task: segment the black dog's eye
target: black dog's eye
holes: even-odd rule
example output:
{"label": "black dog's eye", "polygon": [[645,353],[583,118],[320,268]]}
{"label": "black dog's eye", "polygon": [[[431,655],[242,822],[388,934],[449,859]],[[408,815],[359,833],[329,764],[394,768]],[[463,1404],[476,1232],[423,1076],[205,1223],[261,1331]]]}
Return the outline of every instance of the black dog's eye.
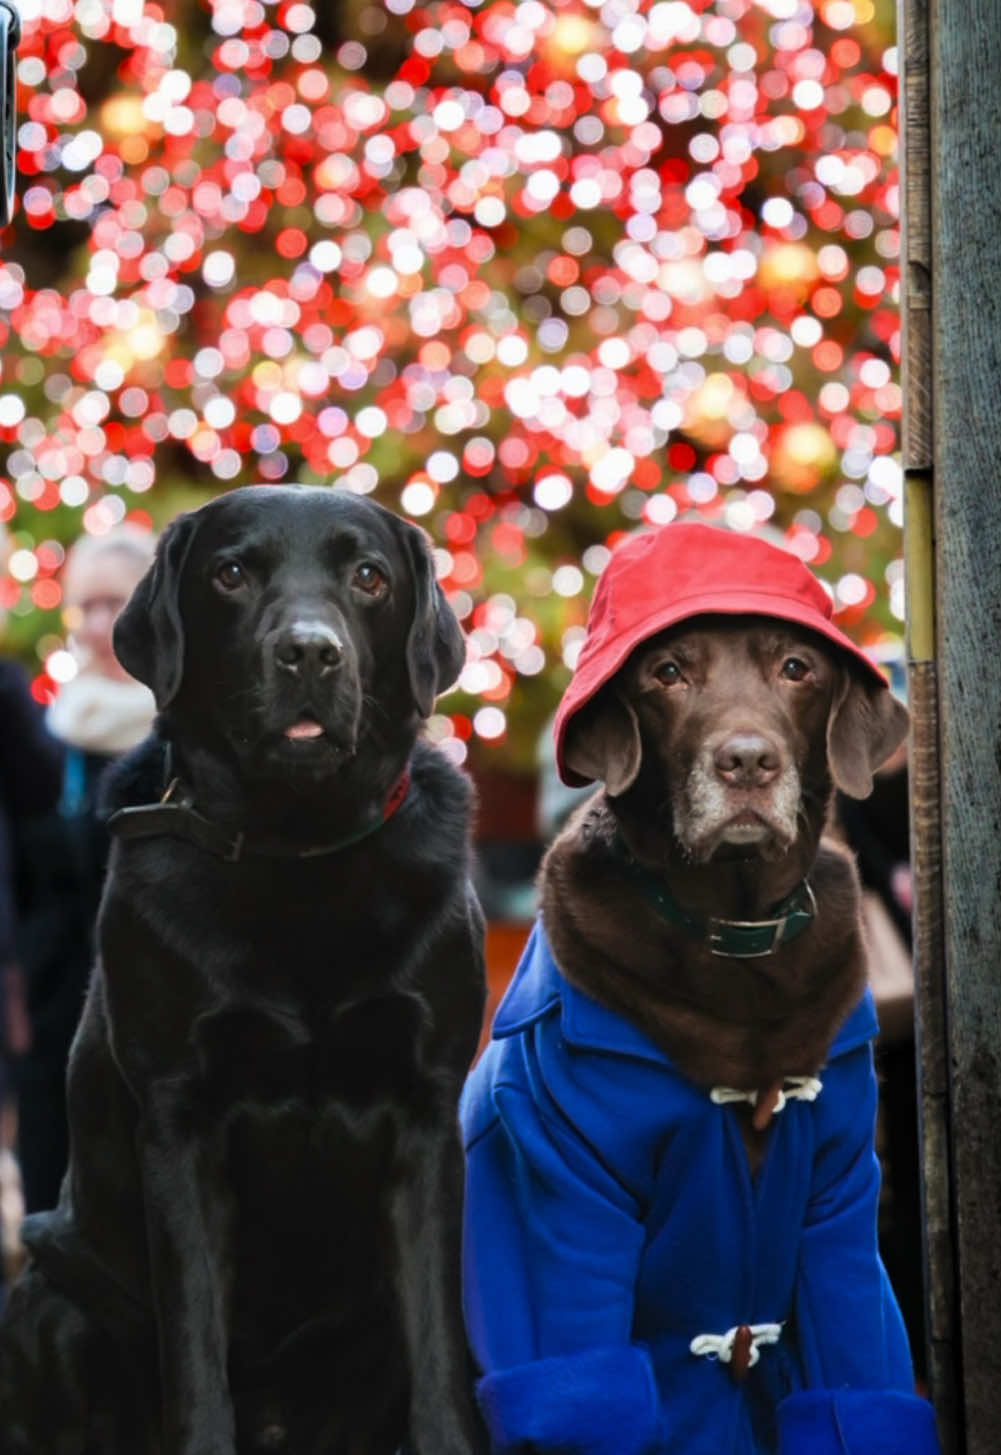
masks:
{"label": "black dog's eye", "polygon": [[384,596],[388,589],[387,579],[380,569],[371,562],[362,562],[356,569],[351,583],[370,597],[377,598]]}
{"label": "black dog's eye", "polygon": [[225,561],[217,570],[215,574],[215,581],[226,591],[233,591],[245,584],[246,576],[243,567],[236,561]]}
{"label": "black dog's eye", "polygon": [[674,661],[667,661],[658,665],[653,674],[661,684],[667,686],[674,686],[684,680],[681,670]]}
{"label": "black dog's eye", "polygon": [[808,664],[799,658],[792,656],[785,659],[781,668],[781,676],[787,680],[797,682],[805,680],[810,674],[811,669]]}

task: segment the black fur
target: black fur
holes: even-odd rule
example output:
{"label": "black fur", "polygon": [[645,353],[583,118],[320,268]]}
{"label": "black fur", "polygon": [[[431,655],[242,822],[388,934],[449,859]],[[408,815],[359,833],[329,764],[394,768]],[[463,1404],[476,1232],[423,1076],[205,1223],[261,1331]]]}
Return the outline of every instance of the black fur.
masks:
{"label": "black fur", "polygon": [[[71,1059],[68,1088],[72,1155],[59,1209],[27,1221],[30,1268],[13,1290],[0,1339],[0,1448],[4,1455],[392,1455],[404,1444],[417,1455],[472,1455],[482,1440],[470,1394],[459,1295],[460,1161],[456,1101],[478,1038],[483,996],[481,915],[469,885],[469,792],[464,778],[418,736],[423,715],[460,666],[461,634],[434,581],[427,545],[413,527],[368,502],[322,490],[253,487],[222,497],[167,531],[153,568],[121,618],[115,641],[127,667],[155,687],[161,712],[158,732],[119,766],[110,784],[108,808],[156,801],[164,791],[168,756],[208,818],[305,848],[370,822],[409,761],[411,790],[395,816],[352,847],[314,859],[248,857],[234,864],[174,837],[137,838],[115,845],[99,928],[100,955]],[[281,665],[273,644],[307,618],[335,633],[343,654],[334,671]],[[359,587],[359,563],[375,563],[388,585],[381,597]],[[246,582],[236,590],[219,585],[220,562],[243,562]],[[297,742],[284,729],[305,718],[323,725],[322,737]]]}

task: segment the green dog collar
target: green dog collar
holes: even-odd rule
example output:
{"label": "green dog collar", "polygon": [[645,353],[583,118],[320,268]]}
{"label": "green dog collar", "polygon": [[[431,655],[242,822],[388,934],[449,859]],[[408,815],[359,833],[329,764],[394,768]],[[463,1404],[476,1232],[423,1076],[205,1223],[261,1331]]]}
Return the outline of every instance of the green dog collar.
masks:
{"label": "green dog collar", "polygon": [[723,957],[749,958],[766,956],[800,935],[812,924],[817,912],[816,900],[808,880],[804,879],[774,907],[769,917],[759,920],[733,920],[720,917],[704,917],[686,909],[676,901],[664,882],[655,872],[636,862],[620,840],[617,846],[629,876],[652,906],[665,920],[682,928],[695,939],[707,943],[712,954]]}

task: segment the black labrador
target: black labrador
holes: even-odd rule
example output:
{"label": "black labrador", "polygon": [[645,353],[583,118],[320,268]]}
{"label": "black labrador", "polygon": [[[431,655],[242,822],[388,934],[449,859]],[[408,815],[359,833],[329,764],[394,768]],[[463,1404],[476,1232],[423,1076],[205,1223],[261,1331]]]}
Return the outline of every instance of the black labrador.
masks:
{"label": "black labrador", "polygon": [[454,680],[463,662],[463,636],[435,580],[430,550],[418,529],[371,502],[325,488],[256,486],[236,490],[175,521],[115,628],[115,648],[125,668],[156,692],[158,730],[114,771],[108,795],[116,839],[99,924],[99,957],[72,1055],[67,1089],[73,1153],[58,1209],[26,1221],[30,1266],[12,1291],[0,1341],[0,1447],[5,1455],[395,1455],[471,1455],[482,1443],[469,1385],[460,1302],[461,1161],[455,1108],[476,1045],[483,1006],[482,919],[469,882],[469,793],[464,778],[418,734],[438,692]]}

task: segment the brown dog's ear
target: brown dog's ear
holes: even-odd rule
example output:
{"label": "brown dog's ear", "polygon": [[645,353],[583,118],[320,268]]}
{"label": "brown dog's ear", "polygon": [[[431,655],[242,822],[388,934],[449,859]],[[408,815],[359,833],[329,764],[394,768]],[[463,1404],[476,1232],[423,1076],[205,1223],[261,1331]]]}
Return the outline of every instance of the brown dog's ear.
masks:
{"label": "brown dog's ear", "polygon": [[852,798],[864,799],[872,792],[874,771],[889,758],[906,736],[909,723],[908,711],[887,688],[861,679],[846,669],[829,717],[827,737],[829,762],[835,785]]}
{"label": "brown dog's ear", "polygon": [[626,791],[636,779],[641,765],[642,749],[639,725],[632,707],[617,692],[605,690],[572,717],[567,725],[563,754],[565,766],[583,778],[604,782],[607,791],[613,798]]}
{"label": "brown dog's ear", "polygon": [[426,719],[432,712],[436,697],[457,679],[466,659],[465,637],[436,579],[433,557],[425,533],[400,517],[394,517],[403,529],[406,550],[410,561],[414,590],[414,615],[406,646],[406,655],[412,693],[420,716]]}
{"label": "brown dog's ear", "polygon": [[129,674],[152,689],[159,710],[164,710],[176,695],[183,675],[184,635],[179,603],[181,574],[196,530],[196,513],[187,513],[174,520],[161,537],[153,563],[136,587],[113,625],[113,644],[116,657]]}

